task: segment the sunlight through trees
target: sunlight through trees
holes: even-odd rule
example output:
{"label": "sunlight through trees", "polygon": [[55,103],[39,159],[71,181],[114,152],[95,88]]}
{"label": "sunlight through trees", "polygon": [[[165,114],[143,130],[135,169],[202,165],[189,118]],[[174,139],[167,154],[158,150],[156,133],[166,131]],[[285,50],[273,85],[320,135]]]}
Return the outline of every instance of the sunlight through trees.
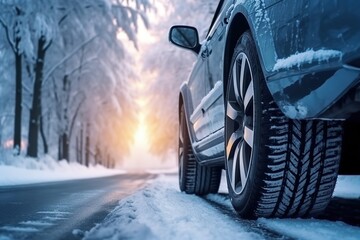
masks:
{"label": "sunlight through trees", "polygon": [[[136,107],[128,84],[136,78],[132,68],[132,56],[128,54],[127,47],[117,37],[120,32],[124,33],[133,45],[137,46],[137,35],[139,21],[147,26],[148,22],[146,14],[151,7],[149,0],[138,0],[130,1],[90,0],[85,2],[78,0],[65,0],[37,1],[0,1],[0,57],[0,102],[3,110],[0,114],[0,141],[2,148],[7,148],[10,140],[13,142],[14,154],[24,154],[35,158],[47,153],[59,159],[75,160],[86,165],[98,161],[107,166],[114,166],[120,155],[128,152],[136,125]],[[22,144],[25,139],[27,143],[27,152]]]}

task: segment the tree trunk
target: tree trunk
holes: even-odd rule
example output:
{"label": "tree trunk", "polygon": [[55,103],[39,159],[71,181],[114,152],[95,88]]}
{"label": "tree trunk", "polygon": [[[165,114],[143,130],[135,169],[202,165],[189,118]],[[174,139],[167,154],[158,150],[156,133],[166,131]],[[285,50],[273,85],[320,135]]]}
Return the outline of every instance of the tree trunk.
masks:
{"label": "tree trunk", "polygon": [[85,146],[86,144],[85,149],[86,153],[85,154],[85,164],[88,168],[90,159],[90,125],[91,124],[87,123],[86,136],[85,142],[86,140]]}
{"label": "tree trunk", "polygon": [[95,158],[94,156],[95,160],[95,164],[99,164],[100,165],[102,164],[101,159],[101,151],[99,146],[97,144],[95,152]]}
{"label": "tree trunk", "polygon": [[79,141],[79,137],[77,134],[76,139],[76,162],[80,163],[80,155],[79,157],[80,151]]}
{"label": "tree trunk", "polygon": [[[1,121],[0,123],[0,146],[2,145],[2,135],[3,127]],[[1,151],[1,147],[0,147],[0,151]]]}
{"label": "tree trunk", "polygon": [[110,160],[110,156],[111,155],[107,154],[107,166],[105,167],[110,168],[111,163]]}
{"label": "tree trunk", "polygon": [[60,135],[58,139],[58,159],[59,161],[62,160],[62,155],[63,157],[62,151],[63,153],[62,146],[62,136]]}
{"label": "tree trunk", "polygon": [[62,159],[66,159],[69,163],[69,141],[67,133],[63,133],[62,138],[62,151],[63,149],[62,155]]}
{"label": "tree trunk", "polygon": [[84,165],[83,158],[83,151],[84,153],[83,149],[84,145],[83,140],[84,136],[83,135],[83,123],[81,123],[80,136],[80,152],[79,154],[80,158],[80,162],[83,166]]}
{"label": "tree trunk", "polygon": [[[13,141],[14,155],[19,155],[21,150],[21,134],[22,102],[22,55],[17,52],[15,52],[15,76],[16,80],[15,93],[16,91],[15,98],[15,107],[14,128],[14,136]],[[18,45],[20,40],[16,38],[16,46]]]}
{"label": "tree trunk", "polygon": [[40,132],[43,144],[44,152],[44,154],[48,154],[48,146],[46,138],[43,127],[43,117],[41,113],[40,116]]}
{"label": "tree trunk", "polygon": [[39,127],[41,108],[41,92],[43,76],[43,72],[45,56],[46,50],[44,49],[45,43],[45,39],[42,35],[38,41],[38,50],[36,63],[35,68],[35,80],[34,84],[33,93],[32,105],[30,111],[29,127],[27,155],[30,157],[38,157],[38,137]]}
{"label": "tree trunk", "polygon": [[[18,26],[21,22],[18,18],[19,16],[25,14],[17,7],[13,8],[16,12],[15,23],[12,34],[10,32],[9,28],[0,17],[0,24],[4,27],[5,31],[6,37],[15,55],[15,103],[14,130],[13,141],[14,155],[19,155],[21,150],[21,135],[22,101],[22,54],[20,53],[19,46],[21,38],[16,31]],[[11,40],[13,35],[14,41]]]}
{"label": "tree trunk", "polygon": [[59,138],[59,149],[58,160],[61,160],[66,159],[69,163],[69,139],[67,133],[62,133]]}

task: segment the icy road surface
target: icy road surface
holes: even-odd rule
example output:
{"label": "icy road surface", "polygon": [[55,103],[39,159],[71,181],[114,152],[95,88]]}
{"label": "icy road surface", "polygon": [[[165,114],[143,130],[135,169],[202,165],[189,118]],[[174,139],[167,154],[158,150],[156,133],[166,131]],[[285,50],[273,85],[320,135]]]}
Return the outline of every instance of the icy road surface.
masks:
{"label": "icy road surface", "polygon": [[123,174],[114,176],[81,180],[75,180],[11,186],[0,187],[0,240],[8,240],[12,239],[17,240],[28,239],[51,240],[64,239],[68,240],[75,239],[81,239],[83,231],[89,230],[104,219],[106,215],[114,209],[120,199],[130,195],[146,184],[148,180],[154,178],[156,175],[144,173],[142,174]]}
{"label": "icy road surface", "polygon": [[[339,178],[335,196],[328,209],[320,219],[260,219],[252,221],[239,218],[232,208],[223,183],[220,189],[220,194],[213,194],[203,198],[179,192],[177,176],[173,175],[162,175],[155,180],[151,180],[146,187],[132,195],[121,200],[118,205],[105,219],[102,223],[85,233],[85,239],[172,239],[194,239],[198,240],[225,239],[312,239],[316,240],[335,239],[349,239],[360,240],[360,210],[359,191],[360,185],[359,177]],[[342,197],[349,197],[353,199],[346,199]]]}

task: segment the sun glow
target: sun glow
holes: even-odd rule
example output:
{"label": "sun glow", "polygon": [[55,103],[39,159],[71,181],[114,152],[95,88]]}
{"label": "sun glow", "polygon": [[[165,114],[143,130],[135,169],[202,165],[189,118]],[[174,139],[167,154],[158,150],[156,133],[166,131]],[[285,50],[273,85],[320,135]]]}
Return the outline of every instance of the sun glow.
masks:
{"label": "sun glow", "polygon": [[149,138],[147,132],[145,123],[143,114],[140,118],[139,124],[134,137],[135,145],[141,146],[142,149],[147,150],[148,150],[149,146]]}
{"label": "sun glow", "polygon": [[122,168],[127,170],[134,171],[168,169],[173,169],[176,164],[176,160],[171,152],[165,156],[162,157],[152,154],[150,150],[151,132],[151,123],[146,116],[146,108],[144,107],[140,112],[138,116],[138,125],[136,129],[133,134],[133,144],[131,148],[130,154],[127,159],[127,160],[122,163]]}
{"label": "sun glow", "polygon": [[[131,86],[135,92],[133,100],[137,106],[136,110],[138,114],[137,119],[137,124],[132,133],[132,143],[130,153],[122,163],[124,169],[137,171],[140,170],[174,168],[177,162],[172,151],[166,151],[161,155],[159,151],[155,151],[157,146],[168,140],[159,135],[157,116],[151,106],[150,102],[155,100],[149,97],[149,92],[158,91],[155,89],[149,89],[150,83],[156,79],[157,72],[147,70],[143,67],[144,61],[143,53],[144,55],[151,46],[162,38],[159,34],[157,30],[147,29],[141,20],[138,25],[137,38],[138,49],[130,46],[134,46],[123,31],[119,31],[117,35],[118,39],[129,46],[127,49],[133,57],[139,77],[138,81],[133,81]],[[167,15],[166,6],[162,3],[155,2],[155,6],[157,10],[148,12],[148,20],[154,26]],[[161,104],[161,100],[155,99]],[[167,134],[166,129],[163,134]]]}

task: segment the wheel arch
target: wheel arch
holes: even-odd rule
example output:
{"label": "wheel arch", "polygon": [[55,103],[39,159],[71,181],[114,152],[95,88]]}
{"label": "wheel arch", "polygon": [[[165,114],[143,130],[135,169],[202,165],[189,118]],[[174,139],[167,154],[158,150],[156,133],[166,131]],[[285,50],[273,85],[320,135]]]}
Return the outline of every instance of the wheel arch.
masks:
{"label": "wheel arch", "polygon": [[186,82],[181,85],[180,90],[178,104],[178,119],[180,119],[180,117],[181,107],[184,106],[185,119],[188,132],[191,143],[195,142],[194,141],[194,136],[193,131],[189,123],[190,115],[193,110],[190,93],[190,91]]}
{"label": "wheel arch", "polygon": [[223,69],[224,69],[223,76],[223,96],[225,100],[225,95],[227,87],[230,68],[230,67],[232,56],[233,51],[236,45],[238,40],[243,33],[248,30],[250,30],[250,26],[248,22],[248,21],[243,13],[239,12],[233,18],[228,28],[226,44],[225,45]]}
{"label": "wheel arch", "polygon": [[182,107],[184,103],[183,96],[182,92],[179,93],[178,106],[178,117],[179,121],[181,117],[181,107]]}

